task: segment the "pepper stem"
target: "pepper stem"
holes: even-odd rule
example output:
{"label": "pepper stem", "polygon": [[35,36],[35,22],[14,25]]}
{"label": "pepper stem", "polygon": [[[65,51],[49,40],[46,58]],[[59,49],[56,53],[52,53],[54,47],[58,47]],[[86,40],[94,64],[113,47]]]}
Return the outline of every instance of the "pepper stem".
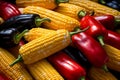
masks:
{"label": "pepper stem", "polygon": [[10,64],[10,66],[12,66],[21,61],[23,61],[22,56],[20,55],[18,55],[18,57],[15,61]]}
{"label": "pepper stem", "polygon": [[115,19],[115,24],[114,22],[115,26],[115,27],[119,25],[120,23],[120,19]]}
{"label": "pepper stem", "polygon": [[48,18],[36,18],[35,21],[36,26],[39,27],[42,23],[46,21],[50,22],[51,20]]}
{"label": "pepper stem", "polygon": [[65,3],[70,1],[68,0],[55,0],[57,5],[60,3]]}
{"label": "pepper stem", "polygon": [[108,72],[109,71],[106,65],[103,65],[102,68],[105,72]]}
{"label": "pepper stem", "polygon": [[25,29],[24,31],[19,34],[17,34],[13,37],[15,38],[13,39],[15,44],[18,44],[23,36],[24,36],[25,33],[28,32],[28,29]]}
{"label": "pepper stem", "polygon": [[89,29],[89,26],[87,27],[82,30],[78,27],[75,28],[73,32],[69,32],[70,36],[74,35],[75,34],[83,32]]}
{"label": "pepper stem", "polygon": [[78,17],[81,18],[87,15],[87,12],[83,10],[80,10],[78,13]]}
{"label": "pepper stem", "polygon": [[81,76],[79,80],[85,80],[85,79],[84,75],[82,78]]}
{"label": "pepper stem", "polygon": [[104,46],[103,36],[98,36],[97,38],[102,46]]}
{"label": "pepper stem", "polygon": [[98,2],[102,4],[106,4],[107,3],[103,0],[98,0]]}

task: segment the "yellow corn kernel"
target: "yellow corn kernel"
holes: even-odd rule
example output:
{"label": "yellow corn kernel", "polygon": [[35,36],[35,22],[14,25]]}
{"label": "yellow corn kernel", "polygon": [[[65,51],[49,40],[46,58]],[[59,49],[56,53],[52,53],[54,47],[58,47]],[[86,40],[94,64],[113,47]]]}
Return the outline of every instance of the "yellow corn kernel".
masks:
{"label": "yellow corn kernel", "polygon": [[58,51],[62,50],[63,49],[69,45],[70,43],[70,35],[68,31],[64,29],[60,29],[62,30],[57,30],[56,32],[51,34],[47,36],[42,36],[31,41],[20,47],[19,51],[20,55],[19,55],[18,59],[15,60],[11,65],[12,67],[15,63],[19,62],[19,61],[22,57],[22,61],[23,60],[25,64],[30,64],[38,61],[39,60],[40,60],[49,56],[57,52]]}
{"label": "yellow corn kernel", "polygon": [[43,36],[47,36],[47,37],[51,34],[55,33],[57,31],[48,29],[42,28],[33,28],[31,29],[26,33],[24,35],[25,40],[28,41],[28,42],[33,40],[39,37]]}
{"label": "yellow corn kernel", "polygon": [[59,5],[54,11],[58,12],[65,15],[69,16],[78,20],[80,20],[80,17],[78,15],[81,10],[86,11],[88,11],[84,8],[73,4],[67,3],[63,3],[59,4]]}
{"label": "yellow corn kernel", "polygon": [[43,25],[47,28],[56,30],[59,29],[65,29],[69,31],[73,31],[75,27],[81,26],[80,25],[79,21],[75,19],[65,15],[59,13],[51,10],[46,9],[41,7],[33,6],[29,6],[25,8],[24,7],[23,13],[32,13],[39,14],[42,18],[46,17],[44,18],[48,18],[52,21],[50,22],[44,22]]}
{"label": "yellow corn kernel", "polygon": [[69,0],[69,3],[77,5],[86,9],[90,11],[94,10],[95,11],[95,15],[99,15],[108,14],[112,15],[117,16],[119,15],[120,17],[120,12],[116,10],[101,4],[88,0]]}
{"label": "yellow corn kernel", "polygon": [[[61,4],[61,0],[16,0],[16,5],[19,7],[24,7],[22,8],[29,6],[38,6],[43,7],[49,9],[55,9],[60,2]],[[62,2],[68,2],[68,0],[62,0]]]}
{"label": "yellow corn kernel", "polygon": [[43,59],[35,63],[28,65],[27,66],[29,70],[33,77],[37,80],[64,80],[64,78],[55,70],[57,69],[53,69],[55,68],[45,59]]}
{"label": "yellow corn kernel", "polygon": [[22,65],[18,64],[14,65],[16,66],[10,67],[9,64],[15,60],[14,56],[6,50],[2,48],[0,48],[0,72],[4,73],[10,80],[34,80],[32,78],[27,71]]}
{"label": "yellow corn kernel", "polygon": [[117,79],[113,74],[109,72],[105,72],[104,70],[100,68],[93,67],[89,70],[88,74],[88,78],[89,76],[90,80],[117,80]]}
{"label": "yellow corn kernel", "polygon": [[103,46],[109,57],[109,61],[108,61],[107,65],[109,68],[120,72],[120,50],[114,47],[107,44],[104,45],[106,46]]}

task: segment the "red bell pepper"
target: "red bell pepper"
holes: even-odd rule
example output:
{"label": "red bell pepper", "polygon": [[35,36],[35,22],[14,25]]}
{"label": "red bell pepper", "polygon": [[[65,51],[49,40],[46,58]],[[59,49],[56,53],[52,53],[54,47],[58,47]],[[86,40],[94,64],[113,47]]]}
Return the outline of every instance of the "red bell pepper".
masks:
{"label": "red bell pepper", "polygon": [[98,21],[92,16],[87,15],[83,17],[80,22],[81,24],[80,28],[83,29],[89,26],[90,28],[85,31],[85,32],[93,37],[98,39],[100,41],[101,45],[104,45],[103,39],[106,35],[107,37],[107,31],[105,27]]}
{"label": "red bell pepper", "polygon": [[109,30],[108,31],[108,35],[107,38],[106,36],[104,40],[106,44],[108,44],[116,48],[120,49],[120,34],[116,32]]}
{"label": "red bell pepper", "polygon": [[103,66],[108,62],[108,58],[109,59],[107,54],[100,44],[93,38],[89,35],[84,32],[80,33],[79,33],[72,36],[72,41],[75,46],[83,53],[92,65],[96,67],[100,67],[105,69],[106,67],[107,66]]}
{"label": "red bell pepper", "polygon": [[9,79],[2,73],[0,73],[0,80],[11,80]]}
{"label": "red bell pepper", "polygon": [[16,5],[12,4],[13,3],[6,2],[1,0],[0,3],[0,15],[4,20],[8,20],[6,19],[10,18],[14,16],[18,16],[17,15],[21,14],[21,13]]}
{"label": "red bell pepper", "polygon": [[56,69],[66,80],[80,80],[78,79],[82,80],[85,80],[86,72],[84,68],[82,67],[70,57],[64,52],[61,51],[53,55],[48,57],[48,60]]}

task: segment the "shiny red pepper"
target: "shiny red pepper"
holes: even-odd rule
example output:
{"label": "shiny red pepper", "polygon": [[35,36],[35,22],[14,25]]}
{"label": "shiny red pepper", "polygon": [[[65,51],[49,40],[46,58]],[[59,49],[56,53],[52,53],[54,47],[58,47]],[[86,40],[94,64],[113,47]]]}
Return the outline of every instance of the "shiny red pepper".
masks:
{"label": "shiny red pepper", "polygon": [[0,73],[0,80],[11,80],[9,79],[2,73]]}
{"label": "shiny red pepper", "polygon": [[5,1],[0,0],[0,15],[4,20],[8,20],[7,19],[17,15],[21,14],[21,13],[16,5],[13,4]]}
{"label": "shiny red pepper", "polygon": [[92,16],[87,15],[83,17],[80,22],[81,24],[80,28],[83,29],[89,26],[90,28],[85,31],[85,32],[93,37],[98,39],[100,41],[101,45],[104,45],[103,39],[106,35],[107,37],[107,31],[105,27],[98,21]]}
{"label": "shiny red pepper", "polygon": [[56,69],[65,79],[66,80],[85,80],[86,72],[84,68],[82,67],[77,63],[70,57],[65,53],[61,51],[59,52],[54,55],[48,57],[48,60]]}
{"label": "shiny red pepper", "polygon": [[115,27],[115,17],[112,15],[104,15],[100,16],[94,16],[94,18],[100,22],[104,27],[110,30],[113,30]]}
{"label": "shiny red pepper", "polygon": [[82,52],[91,63],[92,64],[94,65],[92,66],[100,67],[105,69],[106,67],[107,66],[103,66],[108,62],[108,55],[107,54],[100,44],[93,38],[89,35],[84,32],[80,33],[79,33],[72,36],[72,41],[75,46]]}
{"label": "shiny red pepper", "polygon": [[120,34],[116,32],[109,30],[108,31],[108,36],[104,39],[105,43],[110,45],[116,48],[120,49]]}

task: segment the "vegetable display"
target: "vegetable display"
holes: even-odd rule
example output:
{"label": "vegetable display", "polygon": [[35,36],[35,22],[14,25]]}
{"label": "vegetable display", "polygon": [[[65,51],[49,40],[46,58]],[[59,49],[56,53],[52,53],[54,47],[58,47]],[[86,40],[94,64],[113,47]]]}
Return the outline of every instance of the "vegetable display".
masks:
{"label": "vegetable display", "polygon": [[[119,80],[120,72],[120,11],[116,8],[117,9],[99,3],[98,0],[0,0],[0,80]],[[110,0],[112,1],[104,0],[100,1],[107,1],[107,4],[113,4],[113,6],[117,6],[119,4],[114,2],[118,0]]]}

